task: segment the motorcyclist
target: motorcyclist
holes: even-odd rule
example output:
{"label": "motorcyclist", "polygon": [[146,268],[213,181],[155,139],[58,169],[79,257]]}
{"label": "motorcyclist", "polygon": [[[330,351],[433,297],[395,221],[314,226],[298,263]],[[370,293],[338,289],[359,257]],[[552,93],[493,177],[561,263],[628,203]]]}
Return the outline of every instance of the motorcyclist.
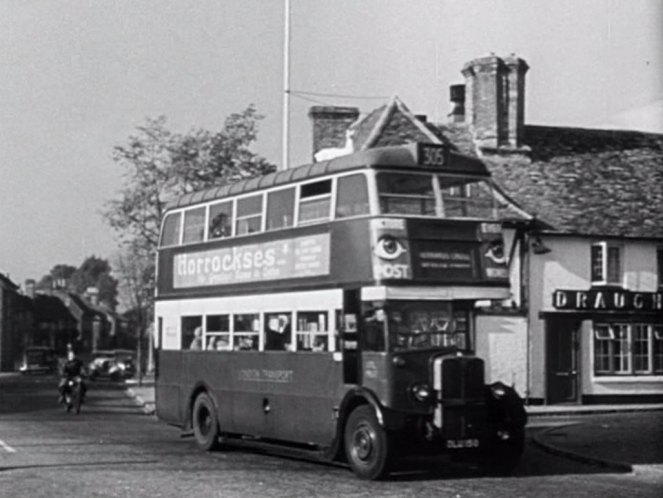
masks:
{"label": "motorcyclist", "polygon": [[67,354],[67,359],[62,367],[60,380],[58,388],[59,394],[59,404],[63,404],[66,385],[68,380],[74,378],[79,378],[81,391],[81,400],[84,399],[87,388],[83,380],[84,373],[84,363],[75,354],[74,350],[69,350]]}

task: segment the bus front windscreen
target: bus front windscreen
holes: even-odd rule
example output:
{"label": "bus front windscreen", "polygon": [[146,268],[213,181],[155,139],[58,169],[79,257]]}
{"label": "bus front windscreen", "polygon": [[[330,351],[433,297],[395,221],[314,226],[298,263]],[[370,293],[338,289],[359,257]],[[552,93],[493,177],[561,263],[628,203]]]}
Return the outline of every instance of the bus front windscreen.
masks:
{"label": "bus front windscreen", "polygon": [[390,351],[404,351],[437,348],[464,350],[470,349],[468,309],[459,308],[455,309],[449,301],[387,301],[379,302],[365,303],[364,322],[364,346],[366,350],[383,351],[385,342],[382,338],[386,335]]}
{"label": "bus front windscreen", "polygon": [[496,219],[496,212],[491,182],[487,178],[445,174],[409,173],[382,172],[377,175],[377,182],[381,214],[392,214],[418,216],[433,216],[443,218],[465,218]]}

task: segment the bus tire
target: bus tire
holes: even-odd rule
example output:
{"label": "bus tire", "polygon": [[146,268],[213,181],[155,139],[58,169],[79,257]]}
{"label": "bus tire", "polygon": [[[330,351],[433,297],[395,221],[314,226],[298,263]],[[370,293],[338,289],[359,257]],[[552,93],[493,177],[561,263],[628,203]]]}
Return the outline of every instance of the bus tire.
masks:
{"label": "bus tire", "polygon": [[196,398],[193,406],[192,415],[192,422],[195,440],[197,445],[204,451],[211,451],[218,448],[219,444],[218,440],[219,436],[218,417],[213,403],[210,397],[207,393],[200,393]]}
{"label": "bus tire", "polygon": [[388,434],[379,424],[373,408],[368,405],[361,405],[352,411],[345,426],[344,435],[344,443],[346,458],[352,469],[359,478],[369,480],[377,480],[385,477],[389,470],[390,456],[390,447]]}

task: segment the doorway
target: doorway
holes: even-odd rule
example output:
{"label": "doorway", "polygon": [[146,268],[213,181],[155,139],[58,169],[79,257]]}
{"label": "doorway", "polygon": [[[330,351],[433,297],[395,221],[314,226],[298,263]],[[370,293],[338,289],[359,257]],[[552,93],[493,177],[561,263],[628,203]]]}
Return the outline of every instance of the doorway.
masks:
{"label": "doorway", "polygon": [[578,403],[580,398],[579,387],[580,378],[578,365],[580,320],[574,317],[558,316],[546,319],[546,362],[547,366],[546,379],[546,404],[570,403],[568,404]]}

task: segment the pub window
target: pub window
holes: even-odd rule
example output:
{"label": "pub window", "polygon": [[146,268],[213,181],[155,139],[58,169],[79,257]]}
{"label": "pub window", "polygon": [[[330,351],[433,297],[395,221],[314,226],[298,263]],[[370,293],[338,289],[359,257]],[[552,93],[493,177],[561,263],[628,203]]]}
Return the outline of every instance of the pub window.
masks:
{"label": "pub window", "polygon": [[355,216],[364,215],[369,213],[369,204],[366,177],[360,173],[353,175],[345,176],[337,178],[337,197],[335,218],[341,218]]}
{"label": "pub window", "polygon": [[208,239],[214,239],[227,237],[232,234],[232,223],[233,205],[232,201],[227,201],[215,204],[210,206],[209,221],[209,229]]}
{"label": "pub window", "polygon": [[199,242],[204,239],[205,223],[206,207],[202,207],[196,208],[185,211],[183,237],[183,243],[190,243]]}
{"label": "pub window", "polygon": [[622,252],[620,246],[609,244],[605,242],[602,242],[591,245],[591,280],[593,284],[604,285],[621,285],[622,281]]}
{"label": "pub window", "polygon": [[236,226],[235,235],[244,235],[261,231],[262,219],[262,210],[263,198],[262,194],[261,194],[243,198],[237,200]]}
{"label": "pub window", "polygon": [[617,324],[595,324],[594,329],[594,374],[599,375],[659,375],[663,373],[663,326],[644,323],[619,323]]}
{"label": "pub window", "polygon": [[266,230],[272,230],[289,227],[293,225],[295,199],[295,188],[289,188],[285,189],[268,192],[267,202]]}
{"label": "pub window", "polygon": [[328,317],[326,312],[320,311],[311,311],[309,312],[301,312],[297,313],[296,329],[297,351],[328,351]]}
{"label": "pub window", "polygon": [[181,212],[175,212],[167,215],[164,221],[160,244],[163,247],[167,246],[178,245],[180,241],[181,219]]}
{"label": "pub window", "polygon": [[300,185],[299,213],[298,224],[306,224],[329,220],[330,211],[331,190],[331,179]]}
{"label": "pub window", "polygon": [[653,335],[653,369],[654,373],[659,374],[663,374],[663,326],[654,326],[652,331]]}
{"label": "pub window", "polygon": [[231,350],[230,333],[230,319],[228,314],[220,314],[218,315],[209,315],[206,317],[205,344],[205,350]]}

